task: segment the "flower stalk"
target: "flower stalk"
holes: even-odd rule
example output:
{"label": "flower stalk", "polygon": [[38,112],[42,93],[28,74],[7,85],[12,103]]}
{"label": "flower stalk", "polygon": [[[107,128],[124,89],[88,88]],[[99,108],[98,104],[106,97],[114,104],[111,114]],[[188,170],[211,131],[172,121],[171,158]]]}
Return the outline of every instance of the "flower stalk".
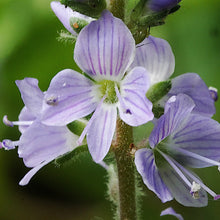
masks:
{"label": "flower stalk", "polygon": [[122,220],[133,220],[137,219],[136,204],[136,199],[135,172],[133,160],[130,147],[133,142],[133,136],[132,127],[123,122],[121,119],[118,119],[116,129],[116,144],[114,150],[116,159],[118,176],[119,188],[119,202],[118,206],[120,218],[118,219]]}

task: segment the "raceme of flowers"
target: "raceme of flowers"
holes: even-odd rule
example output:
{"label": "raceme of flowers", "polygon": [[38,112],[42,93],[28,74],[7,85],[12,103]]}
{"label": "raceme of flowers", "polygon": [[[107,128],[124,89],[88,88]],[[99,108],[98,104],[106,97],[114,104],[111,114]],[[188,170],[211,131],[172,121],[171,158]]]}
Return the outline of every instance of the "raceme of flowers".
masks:
{"label": "raceme of flowers", "polygon": [[[26,166],[32,168],[21,181],[21,185],[27,184],[33,175],[42,167],[58,157],[71,151],[83,143],[86,135],[88,147],[94,161],[100,164],[109,151],[116,130],[116,121],[118,117],[130,126],[138,126],[153,120],[154,116],[152,109],[153,105],[146,97],[146,93],[151,86],[161,81],[167,80],[173,74],[175,63],[174,56],[170,46],[165,40],[150,36],[137,46],[127,26],[119,19],[115,17],[108,11],[104,11],[100,19],[96,20],[77,13],[57,2],[52,2],[51,6],[54,12],[64,25],[72,34],[77,36],[74,53],[74,60],[84,73],[82,74],[70,69],[62,70],[53,78],[47,91],[43,92],[39,89],[37,79],[29,78],[16,81],[25,105],[19,116],[19,121],[11,122],[5,116],[3,120],[6,125],[11,126],[18,125],[22,136],[17,142],[6,139],[2,141],[1,146],[8,150],[13,149],[18,145],[18,154],[23,159]],[[187,73],[171,80],[172,87],[168,94],[156,103],[164,108],[164,113],[158,120],[154,120],[155,126],[149,138],[149,146],[144,146],[135,153],[135,164],[147,187],[154,192],[164,202],[174,199],[186,206],[194,206],[199,207],[207,205],[207,191],[215,200],[220,197],[206,186],[189,168],[201,168],[209,166],[220,166],[220,125],[210,117],[215,113],[214,101],[215,96],[196,73]],[[80,137],[74,134],[67,128],[67,124],[89,115],[91,116]],[[88,23],[79,33],[77,19],[84,20]],[[160,215],[171,214],[183,219],[171,209],[167,209]]]}

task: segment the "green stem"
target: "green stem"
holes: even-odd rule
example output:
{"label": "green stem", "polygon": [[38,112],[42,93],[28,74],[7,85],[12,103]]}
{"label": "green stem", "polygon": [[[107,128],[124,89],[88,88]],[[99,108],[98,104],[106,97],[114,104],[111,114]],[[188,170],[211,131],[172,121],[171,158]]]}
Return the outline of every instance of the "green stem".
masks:
{"label": "green stem", "polygon": [[115,151],[114,149],[116,159],[119,187],[119,210],[120,220],[133,220],[137,219],[136,207],[135,172],[133,159],[130,152],[131,151],[130,147],[133,142],[133,136],[132,127],[131,127],[123,122],[122,120],[118,119],[117,122],[116,134],[117,136],[116,140]]}

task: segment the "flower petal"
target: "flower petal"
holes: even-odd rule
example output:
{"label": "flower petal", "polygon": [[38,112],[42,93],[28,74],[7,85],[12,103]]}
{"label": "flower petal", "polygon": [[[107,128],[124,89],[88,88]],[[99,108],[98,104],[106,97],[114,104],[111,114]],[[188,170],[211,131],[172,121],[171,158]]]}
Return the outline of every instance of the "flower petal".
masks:
{"label": "flower petal", "polygon": [[116,106],[102,104],[98,118],[95,118],[90,127],[88,131],[87,138],[88,147],[94,161],[97,163],[101,162],[104,158],[108,152],[112,141],[116,126],[117,111]]}
{"label": "flower petal", "polygon": [[175,212],[175,210],[171,207],[170,207],[166,209],[161,212],[160,216],[169,215],[175,216],[178,220],[184,220],[182,216],[182,215],[179,214]]}
{"label": "flower petal", "polygon": [[[174,198],[181,204],[185,206],[196,207],[201,207],[206,206],[208,201],[207,196],[207,194],[203,188],[200,189],[199,194],[199,198],[197,199],[193,198],[193,197],[190,193],[190,188],[183,180],[178,174],[177,171],[172,168],[168,162],[166,162],[158,168],[161,176],[164,182]],[[186,177],[192,184],[193,180],[183,172],[183,173]]]}
{"label": "flower petal", "polygon": [[51,7],[53,11],[58,18],[67,30],[74,35],[78,35],[73,29],[70,24],[70,18],[74,17],[83,19],[89,22],[90,22],[95,19],[93,19],[89,17],[72,10],[71,8],[67,7],[59,2],[58,1],[55,1],[51,2]]}
{"label": "flower petal", "polygon": [[[92,81],[87,78],[79,73],[69,69],[65,69],[57,74],[52,80],[50,84],[49,88],[45,95],[45,101],[43,105],[42,122],[48,125],[58,125],[60,126],[65,125],[75,120],[85,116],[91,113],[95,108],[97,104],[93,99],[92,91],[93,85]],[[50,100],[54,100],[53,102]]]}
{"label": "flower petal", "polygon": [[176,95],[180,93],[183,93],[191,97],[195,103],[196,106],[193,110],[193,112],[205,115],[205,116],[212,117],[215,113],[215,108],[214,101],[211,96],[208,88],[204,82],[200,77],[198,74],[192,73],[188,73],[181,75],[172,79],[172,87],[168,94],[159,102],[162,106],[171,96]]}
{"label": "flower petal", "polygon": [[36,117],[40,114],[42,106],[44,94],[43,93],[39,88],[38,85],[38,80],[34,78],[26,78],[22,80],[16,80],[16,84],[20,90],[21,96],[26,107],[30,112],[31,113]]}
{"label": "flower petal", "polygon": [[107,79],[116,81],[122,78],[131,62],[133,61],[135,50],[135,42],[129,30],[126,26],[120,19],[116,18],[108,11],[104,11],[100,19],[92,22],[83,29],[80,33],[78,37],[75,45],[74,58],[76,62],[83,71],[88,74],[96,80]]}
{"label": "flower petal", "polygon": [[137,45],[136,50],[136,55],[134,61],[131,66],[130,68],[132,68],[136,66],[141,66],[145,67],[148,71],[150,75],[151,86],[152,85],[158,82],[166,80],[171,76],[174,71],[175,63],[175,59],[171,48],[168,42],[162,39],[153,37],[154,36],[149,36],[149,37],[144,40],[144,41]]}
{"label": "flower petal", "polygon": [[154,11],[158,12],[166,9],[170,9],[176,6],[181,0],[151,0],[147,3],[149,8]]}
{"label": "flower petal", "polygon": [[125,76],[121,83],[121,87],[122,87],[125,89],[133,89],[137,91],[140,91],[140,93],[145,95],[150,86],[150,81],[149,74],[145,68],[141,67],[135,67]]}
{"label": "flower petal", "polygon": [[145,94],[148,88],[148,83],[149,81],[147,77],[147,73],[145,69],[141,67],[136,67],[138,68],[135,68],[125,76],[124,80],[122,81],[121,88],[121,94],[122,100],[119,100],[119,104],[118,106],[121,119],[131,126],[138,126],[144,124],[153,119],[154,116],[152,110],[152,103],[146,98]]}
{"label": "flower petal", "polygon": [[32,177],[44,166],[53,160],[55,158],[52,158],[46,161],[31,169],[22,179],[19,183],[19,185],[23,186],[28,184]]}
{"label": "flower petal", "polygon": [[[172,149],[172,153],[173,157],[178,158],[178,162],[184,165],[198,168],[201,167],[214,166],[207,161],[200,159],[195,156],[189,154],[193,153],[213,160],[219,162],[220,160],[220,126],[218,122],[208,117],[201,116],[197,114],[193,114],[188,117],[187,121],[183,126],[179,126],[172,135],[172,137],[169,141],[168,147]],[[181,148],[189,152],[188,154],[184,153],[178,148]]]}
{"label": "flower petal", "polygon": [[195,105],[191,98],[189,96],[182,94],[180,94],[176,96],[172,96],[167,102],[165,106],[165,112],[157,121],[156,125],[150,135],[149,140],[150,145],[152,148],[175,131],[175,129],[180,128],[180,125],[184,125],[184,124],[186,120],[189,116]]}
{"label": "flower petal", "polygon": [[44,125],[37,121],[35,121],[22,135],[20,139],[19,144],[18,151],[19,157],[23,158],[24,162],[27,167],[33,167],[37,166],[46,161],[50,158],[54,159],[72,150],[76,147],[76,143],[77,137],[69,131],[67,127],[62,127],[48,126]]}
{"label": "flower petal", "polygon": [[163,203],[172,200],[173,198],[165,184],[162,179],[155,164],[154,155],[151,149],[139,149],[135,154],[135,164],[139,173],[140,173],[146,186],[151,190],[160,198]]}
{"label": "flower petal", "polygon": [[[24,106],[19,115],[19,121],[33,121],[37,118]],[[25,131],[29,126],[30,125],[19,125],[19,131],[22,133],[26,132]]]}

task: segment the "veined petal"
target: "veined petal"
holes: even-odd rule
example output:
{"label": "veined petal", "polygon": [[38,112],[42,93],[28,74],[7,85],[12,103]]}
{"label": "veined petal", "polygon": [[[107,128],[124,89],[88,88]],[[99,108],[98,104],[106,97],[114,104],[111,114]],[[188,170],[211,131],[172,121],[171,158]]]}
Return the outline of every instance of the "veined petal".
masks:
{"label": "veined petal", "polygon": [[121,87],[124,89],[133,89],[140,92],[140,93],[145,95],[150,86],[150,80],[148,71],[145,68],[141,67],[136,67],[130,71],[124,78],[121,83]]}
{"label": "veined petal", "polygon": [[172,87],[168,94],[159,102],[162,106],[171,96],[176,95],[180,93],[183,93],[191,97],[195,103],[195,107],[193,110],[193,112],[205,115],[205,116],[212,117],[215,113],[215,108],[214,101],[211,96],[208,88],[205,83],[200,77],[198,74],[194,73],[188,73],[181,75],[172,79]]}
{"label": "veined petal", "polygon": [[77,137],[69,131],[67,127],[63,127],[61,126],[57,127],[53,126],[48,126],[44,125],[37,121],[35,121],[22,135],[20,139],[19,144],[18,151],[19,157],[23,158],[24,162],[27,167],[35,167],[48,160],[48,158],[54,159],[74,149],[76,146]]}
{"label": "veined petal", "polygon": [[[37,118],[24,106],[19,115],[19,121],[33,121]],[[28,125],[19,125],[19,131],[22,133],[30,126]]]}
{"label": "veined petal", "polygon": [[78,35],[73,29],[70,24],[70,18],[74,17],[83,19],[89,22],[90,22],[95,19],[93,19],[89,17],[72,10],[71,8],[67,7],[59,2],[58,1],[55,1],[51,2],[51,7],[53,11],[58,18],[67,30],[74,35]]}
{"label": "veined petal", "polygon": [[19,185],[23,186],[28,184],[31,179],[42,167],[46,165],[54,159],[55,158],[52,158],[46,161],[31,169],[22,179],[19,183]]}
{"label": "veined petal", "polygon": [[120,116],[123,121],[132,126],[138,126],[144,124],[153,119],[154,116],[152,110],[152,103],[147,99],[145,95],[149,85],[149,82],[147,72],[144,68],[140,67],[136,67],[126,75],[121,84],[121,98],[119,99],[119,103],[118,107]]}
{"label": "veined petal", "polygon": [[34,78],[26,78],[22,80],[16,80],[16,84],[20,90],[21,96],[26,107],[32,114],[36,117],[40,114],[42,106],[44,94],[43,93],[39,88],[38,85],[38,80]]}
{"label": "veined petal", "polygon": [[178,128],[179,129],[186,123],[187,119],[192,111],[195,105],[191,98],[189,96],[182,94],[180,94],[176,96],[172,96],[167,102],[165,106],[165,113],[158,120],[149,138],[149,142],[151,147],[153,147],[170,135]]}
{"label": "veined petal", "polygon": [[151,36],[147,37],[144,41],[137,45],[135,58],[130,68],[134,68],[136,66],[141,66],[145,67],[148,71],[150,76],[151,85],[152,85],[158,82],[166,80],[171,76],[174,71],[175,63],[175,59],[171,48],[168,42],[165,40]]}
{"label": "veined petal", "polygon": [[80,33],[78,37],[75,45],[74,58],[76,62],[83,71],[88,74],[96,80],[107,79],[111,80],[116,81],[122,78],[126,71],[129,66],[133,60],[135,51],[135,42],[129,30],[126,26],[120,19],[116,18],[108,11],[104,11],[100,19],[92,22],[83,29]]}
{"label": "veined petal", "polygon": [[139,172],[143,179],[143,181],[147,187],[151,190],[160,198],[163,203],[172,200],[173,198],[165,184],[162,179],[158,171],[156,164],[155,165],[154,155],[151,149],[139,149],[135,154],[135,164],[137,168],[138,172]]}
{"label": "veined petal", "polygon": [[91,113],[96,108],[97,102],[95,101],[92,93],[93,85],[92,81],[87,78],[81,74],[75,71],[67,69],[58,73],[52,80],[49,87],[47,92],[45,94],[45,100],[43,105],[42,122],[48,125],[58,125],[60,126],[65,125],[75,120],[85,116]]}
{"label": "veined petal", "polygon": [[178,162],[184,165],[194,167],[198,167],[196,168],[203,167],[212,166],[218,164],[211,163],[203,159],[196,156],[197,155],[204,156],[202,157],[208,158],[217,162],[220,162],[220,126],[218,122],[208,117],[206,117],[196,114],[191,114],[188,118],[184,126],[180,126],[175,130],[171,136],[167,145],[172,151],[172,157],[178,158]]}
{"label": "veined petal", "polygon": [[116,106],[110,105],[102,104],[99,115],[98,117],[94,119],[94,120],[89,128],[87,135],[87,139],[88,147],[94,161],[97,163],[101,162],[109,151],[113,137],[115,131],[116,125],[117,111]]}
{"label": "veined petal", "polygon": [[179,214],[175,212],[175,210],[171,207],[170,207],[166,209],[161,212],[160,216],[169,215],[175,216],[178,220],[184,220],[182,216],[182,215]]}

